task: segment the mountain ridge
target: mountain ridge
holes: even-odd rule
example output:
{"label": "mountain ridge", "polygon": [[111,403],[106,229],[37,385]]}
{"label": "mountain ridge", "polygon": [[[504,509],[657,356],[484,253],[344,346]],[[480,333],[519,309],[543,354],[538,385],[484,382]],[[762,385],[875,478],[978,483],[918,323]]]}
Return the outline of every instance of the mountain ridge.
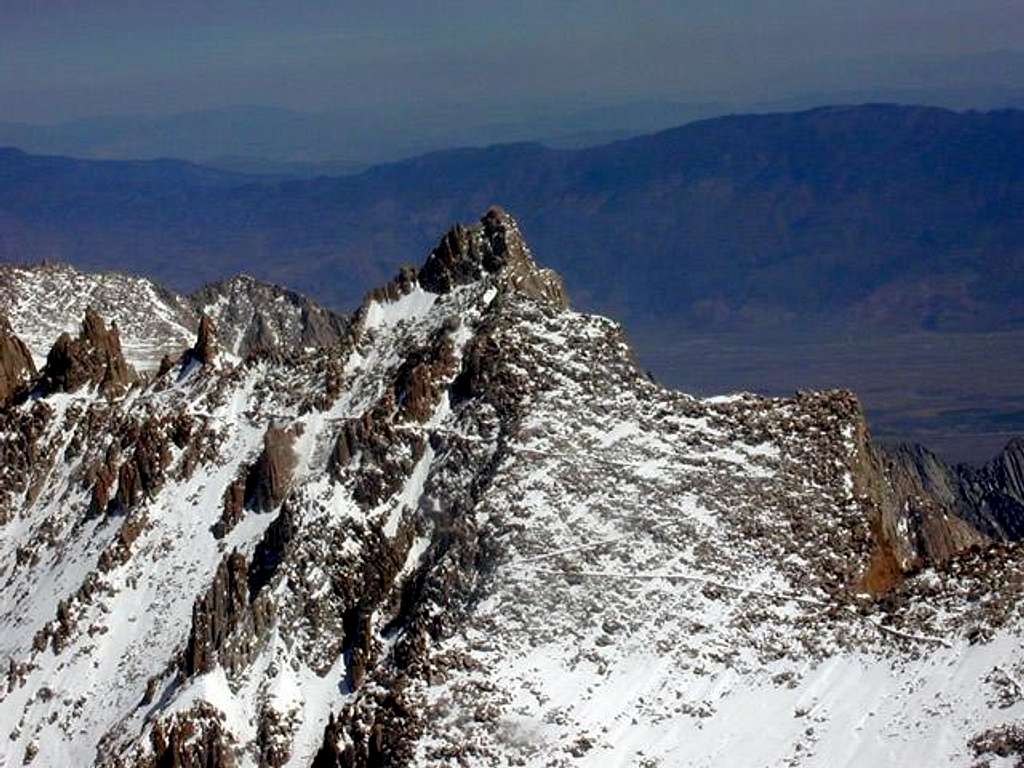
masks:
{"label": "mountain ridge", "polygon": [[[513,217],[493,208],[475,225],[450,229],[423,263],[368,295],[335,345],[286,353],[257,349],[245,358],[185,355],[119,393],[84,385],[69,392],[38,392],[0,409],[0,508],[13,510],[0,543],[0,573],[8,597],[0,617],[0,652],[10,659],[0,712],[11,728],[0,747],[8,762],[113,766],[395,766],[497,763],[664,766],[699,763],[726,752],[732,765],[856,765],[885,758],[962,765],[1021,751],[1013,728],[1024,712],[1020,654],[1022,562],[1018,544],[984,538],[964,542],[946,509],[906,510],[872,443],[856,397],[837,390],[773,399],[744,395],[701,400],[657,386],[636,365],[620,325],[571,310],[557,276],[538,267]],[[105,345],[99,333],[82,333],[83,352]],[[216,349],[209,324],[192,348]]]}
{"label": "mountain ridge", "polygon": [[[100,180],[80,188],[39,172],[30,189],[16,180],[28,172],[6,169],[0,197],[8,234],[0,255],[7,260],[60,256],[87,267],[131,265],[178,290],[189,290],[233,272],[252,271],[262,279],[290,285],[336,308],[351,306],[369,289],[386,281],[407,253],[428,251],[433,234],[499,198],[517,210],[531,239],[558,256],[555,264],[583,306],[631,319],[672,319],[693,328],[746,327],[828,320],[882,327],[979,328],[1019,327],[1024,319],[1017,283],[1004,277],[1017,273],[1024,161],[1017,141],[1024,113],[1014,110],[960,113],[938,108],[867,105],[773,114],[727,116],[584,150],[552,150],[532,143],[447,151],[373,168],[353,176],[285,181],[210,172],[210,177],[190,178],[191,171],[131,181],[132,197],[109,192],[107,204],[97,204],[97,192],[119,165],[83,164]],[[151,241],[152,254],[128,247],[127,232],[142,233]],[[60,207],[60,223],[46,211]]]}
{"label": "mountain ridge", "polygon": [[[220,328],[221,341],[227,354],[242,358],[259,349],[271,350],[294,347],[318,347],[331,344],[347,332],[343,319],[310,299],[284,287],[260,282],[244,273],[206,285],[189,296],[178,295],[147,278],[116,271],[85,273],[67,264],[50,262],[33,265],[0,265],[0,314],[5,315],[16,333],[26,342],[39,367],[60,332],[76,333],[81,318],[89,309],[98,312],[128,331],[127,359],[139,369],[152,371],[160,366],[163,356],[183,351],[196,335],[202,317],[207,316]],[[62,296],[59,306],[53,306],[48,297]]]}

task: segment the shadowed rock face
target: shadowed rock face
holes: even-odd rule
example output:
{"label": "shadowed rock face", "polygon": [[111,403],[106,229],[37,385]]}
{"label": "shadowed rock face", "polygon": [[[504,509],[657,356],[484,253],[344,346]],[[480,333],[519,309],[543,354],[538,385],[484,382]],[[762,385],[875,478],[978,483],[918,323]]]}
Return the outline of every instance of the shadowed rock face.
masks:
{"label": "shadowed rock face", "polygon": [[208,704],[202,703],[168,721],[155,724],[150,737],[152,754],[137,763],[137,768],[235,768],[238,764],[231,748],[233,739],[223,729],[223,715]]}
{"label": "shadowed rock face", "polygon": [[26,387],[29,381],[35,377],[36,371],[29,349],[13,332],[6,318],[0,315],[0,406],[7,404]]}
{"label": "shadowed rock face", "polygon": [[904,444],[885,451],[894,476],[902,478],[911,485],[917,496],[965,521],[988,538],[1000,541],[1018,541],[1024,538],[1024,439],[1015,439],[994,459],[980,468],[963,465],[949,466],[924,446]]}
{"label": "shadowed rock face", "polygon": [[196,312],[216,325],[220,348],[240,357],[274,351],[293,351],[311,348],[325,348],[337,343],[347,332],[347,320],[304,296],[277,286],[263,283],[245,275],[205,286],[187,299]]}
{"label": "shadowed rock face", "polygon": [[905,444],[889,447],[872,444],[865,431],[860,440],[860,463],[854,478],[856,486],[871,499],[874,512],[872,524],[876,546],[863,586],[872,593],[884,593],[894,588],[905,576],[927,567],[942,566],[969,552],[996,544],[1020,541],[1024,536],[1024,441],[1013,440],[997,458],[980,468],[963,465],[950,466],[922,445]]}
{"label": "shadowed rock face", "polygon": [[211,671],[218,660],[228,666],[229,659],[219,659],[218,655],[223,648],[225,641],[241,620],[248,605],[248,575],[246,558],[235,551],[220,563],[208,592],[195,602],[193,609],[191,630],[182,661],[182,673],[189,677]]}
{"label": "shadowed rock face", "polygon": [[270,426],[264,434],[263,451],[253,468],[247,481],[246,496],[247,502],[259,511],[270,511],[283,501],[290,486],[297,461],[293,448],[295,434],[286,429]]}
{"label": "shadowed rock face", "polygon": [[218,344],[216,332],[213,322],[207,315],[203,315],[199,325],[196,343],[192,351],[194,357],[201,363],[205,365],[215,361],[218,350]]}
{"label": "shadowed rock face", "polygon": [[91,307],[86,313],[79,336],[75,340],[67,333],[60,335],[47,357],[47,362],[42,372],[43,386],[47,392],[73,392],[88,384],[98,387],[103,394],[113,396],[121,394],[137,380],[136,372],[126,362],[122,353],[120,339],[116,323],[108,329],[103,319]]}

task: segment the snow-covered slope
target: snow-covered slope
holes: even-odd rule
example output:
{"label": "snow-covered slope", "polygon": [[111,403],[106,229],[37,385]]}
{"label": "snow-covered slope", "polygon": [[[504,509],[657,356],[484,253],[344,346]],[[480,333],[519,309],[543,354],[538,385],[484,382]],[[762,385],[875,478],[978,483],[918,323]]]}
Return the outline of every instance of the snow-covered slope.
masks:
{"label": "snow-covered slope", "polygon": [[32,397],[2,410],[0,508],[7,510],[0,547],[0,653],[11,659],[6,687],[0,687],[0,765],[207,766],[760,766],[969,765],[1024,754],[1016,724],[1024,713],[1019,607],[1024,575],[1017,547],[967,535],[941,511],[908,511],[870,445],[858,404],[848,392],[806,393],[785,400],[742,396],[700,400],[660,388],[640,372],[616,323],[571,311],[557,276],[536,267],[510,216],[494,209],[477,226],[450,231],[422,267],[373,294],[353,318],[350,335],[324,350],[183,362],[114,399],[89,390]]}
{"label": "snow-covered slope", "polygon": [[14,330],[30,349],[38,367],[42,367],[48,352],[61,333],[76,334],[87,308],[92,307],[109,321],[118,324],[127,361],[140,370],[156,367],[165,354],[179,353],[193,341],[197,324],[195,313],[186,300],[161,288],[148,279],[116,273],[88,274],[64,264],[25,266],[0,265],[0,315],[6,315]]}
{"label": "snow-covered slope", "polygon": [[140,371],[156,370],[165,355],[178,355],[194,341],[200,317],[207,314],[218,327],[223,349],[239,358],[257,350],[310,350],[333,344],[346,332],[344,319],[312,301],[293,292],[241,276],[205,287],[189,297],[179,296],[144,278],[118,273],[87,274],[65,264],[44,264],[28,266],[0,265],[0,316],[6,316],[15,332],[30,349],[37,366],[42,367],[48,352],[61,333],[76,335],[86,310],[90,307],[118,327],[127,362]]}

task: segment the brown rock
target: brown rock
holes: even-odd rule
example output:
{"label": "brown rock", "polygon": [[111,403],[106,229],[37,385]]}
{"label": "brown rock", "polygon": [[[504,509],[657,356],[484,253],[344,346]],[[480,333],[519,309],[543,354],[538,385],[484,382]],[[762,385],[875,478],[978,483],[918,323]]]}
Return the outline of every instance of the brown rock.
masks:
{"label": "brown rock", "polygon": [[182,663],[182,672],[189,677],[211,671],[218,660],[218,655],[230,634],[243,619],[248,605],[248,571],[245,557],[236,551],[226,557],[218,567],[211,585],[205,594],[196,600],[193,609],[192,624]]}
{"label": "brown rock", "polygon": [[391,281],[381,288],[377,288],[370,292],[368,299],[380,302],[394,302],[411,292],[417,283],[418,271],[415,266],[405,265],[400,268],[399,274]]}
{"label": "brown rock", "polygon": [[125,563],[131,558],[131,546],[148,524],[148,519],[145,514],[137,514],[126,517],[122,523],[117,536],[110,546],[101,553],[98,563],[99,569],[104,572],[108,572],[114,568]]}
{"label": "brown rock", "polygon": [[150,419],[138,431],[132,456],[122,464],[118,472],[118,485],[111,512],[124,513],[138,506],[142,501],[151,496],[162,486],[165,480],[165,472],[172,458],[167,439],[159,422]]}
{"label": "brown rock", "polygon": [[282,502],[290,488],[292,477],[297,461],[293,448],[295,436],[291,431],[271,426],[265,432],[263,451],[249,474],[246,486],[246,500],[255,509],[262,512],[270,511]]}
{"label": "brown rock", "polygon": [[433,412],[449,379],[456,373],[456,361],[452,344],[446,336],[435,341],[432,346],[412,352],[397,370],[393,389],[399,417],[420,422],[425,421]]}
{"label": "brown rock", "polygon": [[191,350],[186,354],[186,361],[194,360],[203,365],[213,363],[217,356],[219,349],[215,326],[211,318],[204,314],[201,318],[195,344]]}
{"label": "brown rock", "polygon": [[112,486],[117,475],[116,470],[111,462],[107,461],[98,468],[92,490],[87,518],[91,519],[99,516],[107,511],[110,500]]}
{"label": "brown rock", "polygon": [[222,502],[222,510],[220,518],[212,527],[212,532],[215,538],[220,539],[227,535],[244,517],[244,511],[246,492],[246,476],[243,474],[232,482],[225,490]]}
{"label": "brown rock", "polygon": [[116,323],[108,329],[102,318],[91,307],[86,313],[79,336],[76,340],[66,333],[61,335],[48,354],[47,361],[42,373],[43,384],[47,392],[73,392],[86,385],[96,385],[101,393],[111,397],[123,394],[137,379],[136,373],[124,360]]}
{"label": "brown rock", "polygon": [[[344,480],[350,467],[353,471],[353,497],[364,509],[374,506],[397,491],[411,471],[413,465],[423,454],[426,444],[422,436],[396,432],[380,414],[391,412],[390,403],[386,402],[362,416],[345,422],[336,440],[329,467],[331,473],[337,480]],[[392,453],[392,448],[402,440],[409,445],[412,462],[398,460]]]}
{"label": "brown rock", "polygon": [[289,743],[291,734],[277,711],[267,706],[261,713],[257,738],[257,742],[260,746],[259,768],[280,768],[286,764],[290,757]]}
{"label": "brown rock", "polygon": [[36,369],[30,352],[26,345],[16,336],[5,318],[0,315],[0,407],[8,403],[25,390],[36,374]]}
{"label": "brown rock", "polygon": [[437,293],[447,293],[455,287],[478,280],[486,273],[501,275],[500,285],[506,290],[519,292],[564,308],[569,305],[568,298],[560,278],[553,271],[539,268],[534,261],[514,219],[499,207],[492,207],[484,216],[478,226],[469,228],[458,225],[448,232],[430,255],[419,274],[419,283],[427,290]]}
{"label": "brown rock", "polygon": [[855,435],[857,458],[853,476],[855,495],[867,502],[873,549],[859,587],[877,595],[884,594],[899,585],[905,575],[912,574],[929,565],[938,565],[989,541],[989,537],[964,517],[955,502],[952,491],[942,490],[933,475],[935,470],[916,459],[912,461],[906,452],[880,449],[872,443],[862,414]]}
{"label": "brown rock", "polygon": [[216,356],[218,348],[216,333],[213,322],[207,315],[203,315],[199,326],[196,343],[194,348],[197,358],[205,364],[213,362]]}
{"label": "brown rock", "polygon": [[223,726],[223,716],[211,705],[201,702],[187,711],[174,714],[169,721],[159,720],[154,724],[150,736],[152,755],[139,760],[134,764],[142,768],[234,768],[237,764],[233,751],[233,739]]}
{"label": "brown rock", "polygon": [[268,527],[255,549],[249,571],[249,580],[248,587],[251,601],[255,602],[261,589],[273,579],[289,552],[292,544],[299,531],[297,515],[287,502],[282,505],[280,513]]}

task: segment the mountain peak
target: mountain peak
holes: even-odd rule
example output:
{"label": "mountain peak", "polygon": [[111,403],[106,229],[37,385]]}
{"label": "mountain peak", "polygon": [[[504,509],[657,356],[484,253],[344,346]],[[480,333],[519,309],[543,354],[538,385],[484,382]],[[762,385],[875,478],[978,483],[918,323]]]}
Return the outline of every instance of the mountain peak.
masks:
{"label": "mountain peak", "polygon": [[457,225],[449,231],[431,253],[419,274],[419,282],[424,289],[440,294],[447,293],[456,286],[479,280],[486,274],[499,275],[499,286],[549,301],[560,307],[568,307],[569,301],[562,280],[555,272],[537,266],[514,218],[499,206],[492,206],[484,215],[477,226],[467,227]]}
{"label": "mountain peak", "polygon": [[[921,487],[914,477],[895,488],[871,448],[858,402],[846,392],[805,393],[786,399],[747,396],[701,400],[662,388],[642,375],[614,321],[568,310],[558,278],[536,265],[511,215],[492,209],[477,224],[449,231],[420,271],[408,269],[340,326],[346,337],[314,353],[253,355],[187,376],[143,378],[130,397],[106,398],[93,386],[0,409],[0,560],[6,597],[0,609],[0,657],[9,659],[0,722],[15,723],[0,744],[0,764],[128,766],[332,766],[476,764],[638,764],[691,766],[727,749],[730,766],[911,763],[931,745],[943,745],[935,764],[1006,721],[1004,696],[1021,696],[1011,676],[1019,665],[1021,558],[910,498]],[[298,347],[303,312],[275,293],[229,296],[215,289],[208,297],[213,325],[241,328],[279,307],[281,324],[258,332]],[[114,344],[98,312],[91,312],[78,340],[63,339],[92,372],[93,349]],[[39,289],[35,299],[42,312],[67,294]]]}

